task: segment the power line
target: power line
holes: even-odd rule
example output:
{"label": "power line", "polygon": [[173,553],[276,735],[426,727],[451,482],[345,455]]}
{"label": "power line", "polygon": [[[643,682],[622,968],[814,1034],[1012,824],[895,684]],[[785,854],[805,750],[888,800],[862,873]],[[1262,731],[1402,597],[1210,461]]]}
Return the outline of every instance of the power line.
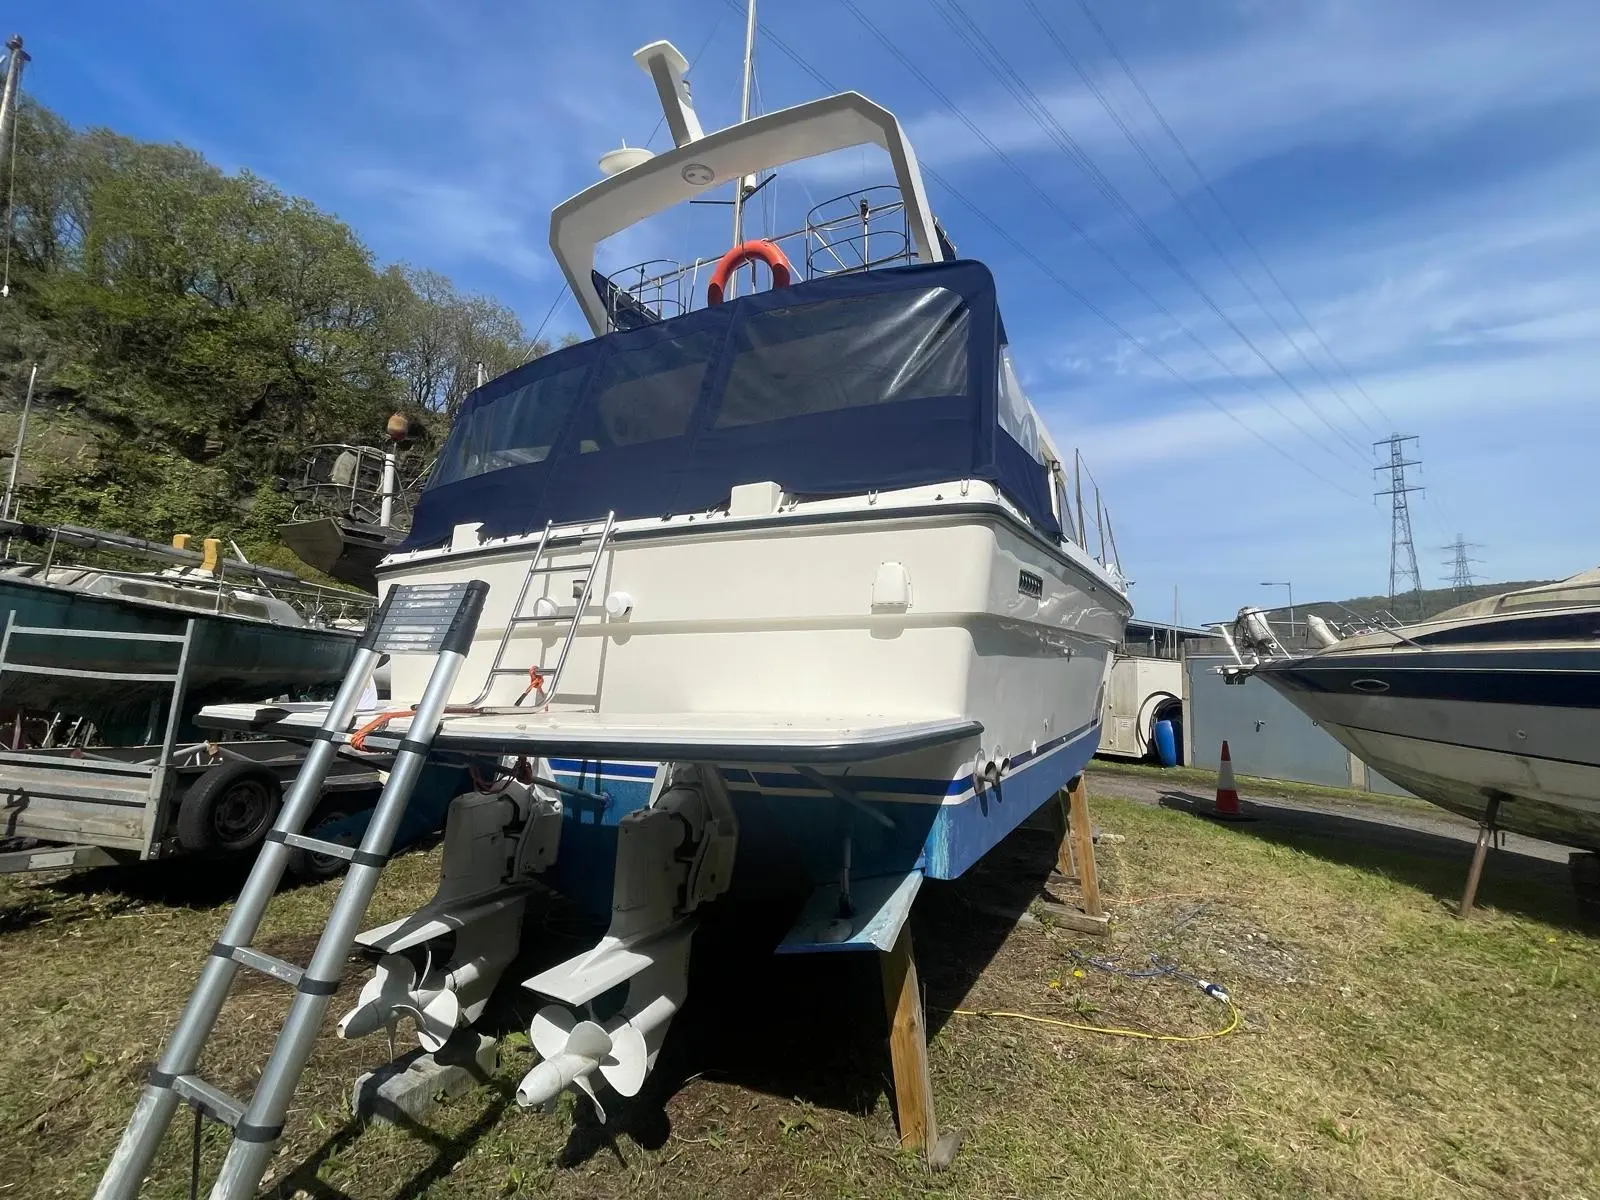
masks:
{"label": "power line", "polygon": [[564,280],[561,287],[529,342],[528,348],[522,360],[524,364],[531,360],[536,354],[540,343],[539,339],[561,302],[566,296],[568,289],[568,285]]}
{"label": "power line", "polygon": [[[952,3],[947,7],[934,0],[934,9],[1031,118],[1180,279],[1190,287],[1210,311],[1231,330],[1250,351],[1322,424],[1351,450],[1359,462],[1364,456],[1362,448],[1318,408],[1300,387],[1291,380],[1223,308],[1128,201],[1007,60],[1005,56],[963,10]],[[861,19],[865,20],[850,0],[840,1]]]}
{"label": "power line", "polygon": [[[1344,465],[1340,456],[1251,381],[1241,376],[1219,355],[1130,274],[1124,266],[1081,227],[1022,167],[979,128],[956,103],[923,72],[868,18],[849,0],[841,0],[863,26],[911,73],[993,154],[998,158],[1087,245],[1098,253],[1121,277],[1240,385],[1248,389],[1303,437]],[[1115,328],[1153,358],[1154,354],[1118,323]],[[1162,360],[1158,360],[1170,372],[1176,372]],[[933,172],[924,166],[924,173],[934,178]],[[1192,388],[1197,387],[1185,378],[1184,383]],[[1208,401],[1220,409],[1220,405],[1208,397]],[[1097,309],[1093,309],[1103,320],[1107,319]],[[970,208],[974,206],[957,195]]]}
{"label": "power line", "polygon": [[[1359,497],[1286,450],[1244,421],[1198,384],[1183,374],[1093,302],[941,175],[924,164],[922,174],[939,185],[966,208],[991,231],[1093,315],[1147,356],[1176,381],[1198,395],[1208,404],[1274,452],[1320,481],[1353,499]],[[759,25],[761,34],[813,81],[830,93],[839,92],[839,88],[766,26]],[[737,8],[736,0],[726,0],[729,6]],[[1004,154],[995,147],[995,152],[1005,159]]]}
{"label": "power line", "polygon": [[1174,184],[1133,130],[1123,119],[1091,75],[1050,23],[1034,0],[1022,0],[1038,23],[1147,167],[1163,186],[1216,256],[1245,290],[1256,305],[1305,364],[1363,428],[1374,434],[1378,431],[1354,408],[1323,370],[1308,355],[1201,221],[1186,197]]}
{"label": "power line", "polygon": [[1247,249],[1280,295],[1310,332],[1329,359],[1386,424],[1393,424],[1392,420],[1349,370],[1285,287],[1275,272],[1234,216],[1175,130],[1164,115],[1094,13],[1087,0],[1077,0],[1077,4],[1161,127],[1241,242]]}
{"label": "power line", "polygon": [[1422,619],[1421,582],[1413,539],[1408,498],[1409,493],[1424,491],[1420,486],[1406,483],[1405,468],[1419,466],[1421,461],[1404,459],[1404,443],[1417,441],[1416,436],[1393,433],[1388,438],[1373,442],[1374,447],[1387,446],[1390,452],[1389,461],[1373,468],[1375,472],[1389,471],[1390,487],[1376,492],[1375,497],[1388,496],[1392,497],[1391,520],[1391,545],[1389,575],[1389,592],[1390,610],[1394,609],[1397,595],[1403,594],[1402,584],[1409,580],[1409,589],[1414,599],[1415,619]]}

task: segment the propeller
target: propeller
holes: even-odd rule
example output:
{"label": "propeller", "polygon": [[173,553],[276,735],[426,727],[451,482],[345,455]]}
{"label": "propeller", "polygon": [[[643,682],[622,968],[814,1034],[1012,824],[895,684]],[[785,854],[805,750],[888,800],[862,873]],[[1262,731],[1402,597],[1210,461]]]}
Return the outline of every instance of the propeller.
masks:
{"label": "propeller", "polygon": [[431,1052],[440,1049],[462,1022],[463,1009],[450,975],[443,976],[441,986],[425,986],[429,975],[419,976],[411,960],[404,955],[393,954],[382,957],[372,979],[365,984],[354,1008],[338,1023],[339,1036],[350,1040],[394,1026],[403,1015],[414,1020],[422,1047]]}
{"label": "propeller", "polygon": [[603,1027],[592,1021],[578,1021],[570,1011],[560,1005],[549,1005],[536,1014],[530,1027],[530,1037],[542,1060],[524,1078],[517,1090],[517,1102],[524,1107],[547,1107],[564,1087],[576,1086],[589,1097],[601,1122],[607,1118],[589,1077],[613,1051],[613,1040]]}

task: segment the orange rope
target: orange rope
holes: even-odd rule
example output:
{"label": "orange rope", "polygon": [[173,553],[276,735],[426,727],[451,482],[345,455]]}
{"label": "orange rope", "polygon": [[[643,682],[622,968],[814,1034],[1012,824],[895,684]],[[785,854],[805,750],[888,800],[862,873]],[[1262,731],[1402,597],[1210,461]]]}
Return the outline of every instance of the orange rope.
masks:
{"label": "orange rope", "polygon": [[517,699],[516,705],[520,706],[527,697],[537,690],[542,694],[545,682],[545,678],[539,666],[530,666],[529,671],[529,685]]}
{"label": "orange rope", "polygon": [[365,751],[365,740],[371,734],[381,729],[394,719],[398,717],[415,715],[415,708],[381,713],[363,725],[351,734],[349,744],[352,749],[359,752]]}
{"label": "orange rope", "polygon": [[495,773],[501,777],[494,784],[487,781],[476,763],[469,764],[468,768],[475,790],[481,794],[495,795],[504,792],[513,780],[526,785],[531,784],[534,778],[531,766],[525,756],[519,756],[512,769],[503,773],[497,769]]}

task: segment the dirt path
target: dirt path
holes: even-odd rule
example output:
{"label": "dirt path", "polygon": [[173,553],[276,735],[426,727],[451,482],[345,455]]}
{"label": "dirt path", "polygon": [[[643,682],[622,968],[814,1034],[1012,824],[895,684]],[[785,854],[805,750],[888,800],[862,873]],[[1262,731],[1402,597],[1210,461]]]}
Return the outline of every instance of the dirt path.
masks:
{"label": "dirt path", "polygon": [[[1439,857],[1466,857],[1456,843],[1474,843],[1478,826],[1445,810],[1419,810],[1334,796],[1298,795],[1291,798],[1262,796],[1241,790],[1241,799],[1263,820],[1306,834],[1360,837],[1386,847]],[[1167,782],[1155,768],[1147,776],[1091,770],[1087,773],[1091,793],[1121,797],[1151,806],[1186,807],[1213,797],[1188,781]],[[1497,852],[1566,866],[1570,848],[1510,833],[1502,833],[1496,844]]]}

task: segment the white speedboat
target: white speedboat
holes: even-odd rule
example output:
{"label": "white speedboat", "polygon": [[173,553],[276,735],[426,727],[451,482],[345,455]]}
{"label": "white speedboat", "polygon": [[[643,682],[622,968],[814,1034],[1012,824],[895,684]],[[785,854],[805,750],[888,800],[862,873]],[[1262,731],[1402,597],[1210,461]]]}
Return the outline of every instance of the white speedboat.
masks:
{"label": "white speedboat", "polygon": [[1262,658],[1250,671],[1295,704],[1368,765],[1420,797],[1479,821],[1493,804],[1496,827],[1589,850],[1600,850],[1600,568],[1569,579],[1471,602],[1422,623],[1346,637],[1311,655],[1288,656],[1244,613],[1235,630]]}
{"label": "white speedboat", "polygon": [[[657,42],[635,56],[655,83],[676,148],[609,158],[618,171],[554,210],[550,243],[594,336],[494,379],[467,398],[418,503],[407,542],[378,566],[379,588],[486,581],[488,601],[432,749],[508,772],[491,796],[459,799],[446,831],[445,878],[432,905],[362,939],[389,956],[340,1029],[350,1037],[411,1017],[429,1046],[474,1017],[515,950],[522,891],[532,874],[612,914],[609,934],[594,950],[526,982],[550,1001],[531,1031],[544,1059],[520,1092],[532,1104],[598,1073],[627,1095],[637,1090],[682,993],[693,912],[729,890],[788,898],[797,913],[783,952],[890,948],[923,878],[957,877],[1082,770],[1096,748],[1108,672],[1131,610],[1113,552],[1092,553],[1068,506],[1063,459],[1017,382],[990,271],[955,257],[931,213],[913,150],[893,115],[858,93],[836,95],[704,134],[687,98],[682,55]],[[736,244],[726,255],[667,272],[606,279],[594,267],[599,242],[710,190],[815,155],[865,144],[887,151],[897,187],[851,198],[789,237]],[[434,660],[396,653],[389,682],[398,715],[363,736],[377,749],[405,736]],[[211,710],[212,722],[293,733],[316,727],[320,711]],[[770,267],[773,287],[726,295],[740,266],[759,259]],[[626,984],[627,1002],[600,1015],[593,1001]]]}

